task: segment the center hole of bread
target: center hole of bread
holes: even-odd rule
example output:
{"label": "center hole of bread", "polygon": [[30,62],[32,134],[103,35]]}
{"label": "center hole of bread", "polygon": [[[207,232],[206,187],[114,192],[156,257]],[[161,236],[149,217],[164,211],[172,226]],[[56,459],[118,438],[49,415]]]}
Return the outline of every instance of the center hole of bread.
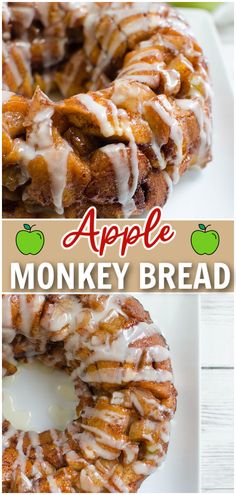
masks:
{"label": "center hole of bread", "polygon": [[26,364],[19,364],[17,372],[14,375],[3,378],[3,416],[16,428],[25,431],[32,431],[40,432],[49,429],[54,428],[62,430],[66,428],[67,423],[76,417],[76,408],[78,401],[76,397],[73,383],[71,378],[63,371],[48,367],[36,360]]}

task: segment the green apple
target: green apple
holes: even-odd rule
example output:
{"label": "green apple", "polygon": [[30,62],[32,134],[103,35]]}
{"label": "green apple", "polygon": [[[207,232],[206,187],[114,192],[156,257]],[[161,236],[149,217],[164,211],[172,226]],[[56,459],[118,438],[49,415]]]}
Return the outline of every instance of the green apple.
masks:
{"label": "green apple", "polygon": [[170,2],[172,6],[178,7],[195,8],[199,8],[211,11],[216,9],[219,5],[223,3],[224,2]]}
{"label": "green apple", "polygon": [[205,226],[204,224],[200,224],[198,225],[200,230],[196,230],[192,233],[191,238],[191,244],[195,252],[200,255],[205,255],[203,254],[209,255],[213,254],[217,249],[219,245],[220,241],[220,237],[218,233],[214,230],[208,230],[207,232],[207,229],[210,225]]}
{"label": "green apple", "polygon": [[36,226],[35,225],[29,226],[31,225],[25,224],[23,226],[25,230],[20,230],[16,235],[16,244],[18,249],[22,254],[27,255],[32,254],[30,255],[35,255],[39,253],[42,249],[44,245],[45,240],[43,232],[39,230],[36,230],[32,231],[32,228]]}

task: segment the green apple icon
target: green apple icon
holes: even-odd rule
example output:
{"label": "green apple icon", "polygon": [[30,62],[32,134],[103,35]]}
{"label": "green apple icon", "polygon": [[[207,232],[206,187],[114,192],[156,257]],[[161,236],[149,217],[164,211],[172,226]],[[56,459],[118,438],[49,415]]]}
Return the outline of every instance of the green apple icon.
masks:
{"label": "green apple icon", "polygon": [[196,230],[192,233],[191,238],[191,244],[193,249],[197,254],[202,255],[210,255],[214,253],[217,249],[219,245],[220,241],[220,237],[217,231],[213,230],[208,230],[207,232],[207,228],[211,226],[209,225],[205,226],[204,224],[198,224],[199,230]]}
{"label": "green apple icon", "polygon": [[23,224],[24,230],[20,230],[16,235],[16,240],[15,238],[17,248],[22,254],[27,255],[32,254],[30,255],[35,255],[39,253],[42,249],[44,245],[45,241],[44,235],[42,231],[38,230],[33,230],[31,229],[37,225],[33,225],[31,226],[28,224]]}

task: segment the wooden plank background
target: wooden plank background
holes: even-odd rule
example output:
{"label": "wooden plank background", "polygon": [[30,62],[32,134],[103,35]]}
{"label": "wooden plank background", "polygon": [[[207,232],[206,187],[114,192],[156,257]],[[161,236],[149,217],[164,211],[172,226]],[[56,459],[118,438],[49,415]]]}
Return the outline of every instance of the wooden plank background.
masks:
{"label": "wooden plank background", "polygon": [[[202,405],[201,411],[202,417],[201,455],[202,473],[201,478],[202,492],[233,492],[234,488],[233,457],[233,389],[234,385],[233,368],[234,364],[233,353],[234,332],[233,309],[233,294],[211,294],[201,295],[201,318],[200,322],[201,330],[201,383]],[[233,86],[233,52],[234,48],[233,37],[233,15],[232,23],[224,24],[224,19],[218,18],[218,26],[221,40],[224,59],[230,81]]]}
{"label": "wooden plank background", "polygon": [[233,468],[234,464],[233,453],[233,409],[234,395],[233,368],[233,333],[234,329],[233,320],[233,294],[212,294],[201,294],[201,313],[200,318],[201,340],[201,492],[233,492],[234,482]]}

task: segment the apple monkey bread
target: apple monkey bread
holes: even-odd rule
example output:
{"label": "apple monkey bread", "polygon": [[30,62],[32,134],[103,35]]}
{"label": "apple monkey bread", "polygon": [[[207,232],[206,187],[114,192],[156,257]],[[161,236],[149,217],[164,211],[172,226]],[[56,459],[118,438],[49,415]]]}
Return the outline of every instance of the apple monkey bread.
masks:
{"label": "apple monkey bread", "polygon": [[75,420],[69,423],[64,431],[50,430],[39,433],[17,430],[5,419],[3,423],[3,492],[29,492],[34,493],[67,492],[72,493],[95,492],[135,492],[145,478],[161,464],[167,453],[170,423],[176,408],[176,390],[174,386],[169,349],[163,335],[139,302],[131,296],[111,294],[111,296],[79,295],[3,295],[3,367],[5,376],[16,373],[19,360],[38,359],[47,365],[62,369],[71,375],[78,400]]}
{"label": "apple monkey bread", "polygon": [[104,2],[87,3],[73,2],[10,2],[4,4],[3,17],[3,198],[5,217],[42,217],[63,216],[77,219],[91,206],[95,206],[99,217],[128,217],[149,211],[154,206],[164,206],[172,187],[186,170],[195,165],[203,167],[211,160],[211,90],[206,59],[183,17],[168,5],[151,2]]}

